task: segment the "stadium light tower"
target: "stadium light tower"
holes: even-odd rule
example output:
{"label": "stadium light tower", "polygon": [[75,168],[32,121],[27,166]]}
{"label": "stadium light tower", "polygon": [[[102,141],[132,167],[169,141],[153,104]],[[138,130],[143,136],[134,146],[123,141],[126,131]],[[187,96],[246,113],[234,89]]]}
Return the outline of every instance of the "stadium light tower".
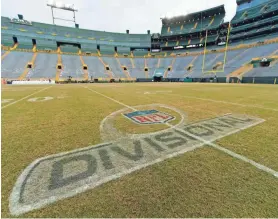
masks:
{"label": "stadium light tower", "polygon": [[[76,18],[75,13],[79,11],[78,10],[74,8],[74,5],[66,4],[65,4],[61,2],[56,2],[52,0],[48,2],[47,5],[48,6],[51,8],[53,24],[55,25],[55,20],[61,20],[74,22],[76,26]],[[56,17],[54,15],[54,9],[69,11],[71,11],[73,14],[73,20],[65,19],[64,18]]]}

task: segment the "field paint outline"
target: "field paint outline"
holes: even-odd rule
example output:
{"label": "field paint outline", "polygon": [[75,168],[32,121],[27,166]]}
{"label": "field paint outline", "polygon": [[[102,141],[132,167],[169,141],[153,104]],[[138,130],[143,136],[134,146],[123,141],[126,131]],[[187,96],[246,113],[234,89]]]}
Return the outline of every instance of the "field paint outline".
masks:
{"label": "field paint outline", "polygon": [[[139,107],[148,106],[161,107],[172,110],[173,111],[177,113],[181,116],[181,118],[180,122],[179,122],[168,129],[165,129],[157,131],[147,133],[139,134],[127,134],[126,137],[128,137],[132,139],[141,138],[149,136],[151,134],[157,134],[165,132],[175,128],[176,127],[180,126],[185,121],[185,117],[181,111],[180,110],[173,107],[168,106],[164,104],[149,104],[147,105],[139,105],[132,107]],[[118,114],[119,114],[127,108],[124,108],[114,112],[107,116],[101,121],[100,128],[101,139],[104,140],[105,140],[104,127],[108,119],[112,119],[113,118]],[[164,123],[162,123],[166,125],[168,124]]]}
{"label": "field paint outline", "polygon": [[[173,158],[196,149],[202,147],[206,144],[202,141],[197,144],[179,151],[160,157],[150,162],[139,165],[123,171],[119,173],[106,177],[94,184],[90,184],[84,185],[75,189],[71,191],[66,194],[60,195],[54,195],[48,198],[35,202],[35,204],[31,204],[20,206],[17,205],[19,202],[21,191],[22,186],[30,172],[42,161],[46,160],[50,158],[55,158],[75,153],[77,152],[89,150],[93,148],[95,149],[113,144],[113,141],[100,144],[77,149],[69,151],[43,157],[37,159],[28,166],[20,175],[17,180],[10,196],[9,208],[12,215],[18,216],[19,215],[46,206],[50,204],[76,195],[92,189],[110,181],[114,180],[129,174],[133,172],[155,164],[161,162],[170,158]],[[214,141],[216,140],[238,132],[242,129],[239,128],[220,136],[222,137],[216,136],[210,140]],[[264,122],[264,120],[259,120],[259,121],[248,126],[246,128],[257,125],[259,123]],[[222,117],[229,116],[227,115],[223,115]],[[92,176],[87,179],[93,178]],[[194,122],[190,125],[195,124]]]}
{"label": "field paint outline", "polygon": [[14,99],[1,99],[1,104],[12,102]]}
{"label": "field paint outline", "polygon": [[[105,178],[92,186],[85,185],[76,189],[72,191],[67,194],[61,195],[59,197],[55,195],[47,199],[40,201],[33,205],[25,205],[23,208],[19,209],[17,205],[18,199],[20,192],[20,187],[25,179],[25,177],[42,159],[46,159],[48,157],[52,157],[52,155],[47,156],[43,158],[40,158],[36,160],[23,171],[19,177],[16,182],[17,187],[14,187],[10,197],[9,208],[12,215],[17,216],[30,211],[41,208],[41,207],[46,206],[59,200],[61,200],[75,196],[88,190],[99,186],[110,181],[117,179],[136,171],[147,167],[163,161],[167,159],[172,158],[185,153],[196,149],[204,145],[201,141],[201,143],[186,149],[168,155],[164,157],[159,158],[151,162],[131,168],[122,172]],[[58,155],[67,155],[68,153],[77,152],[86,148],[82,148],[68,152],[61,153]],[[87,147],[89,148],[94,147],[101,147],[110,143],[105,143],[103,144],[92,146]]]}
{"label": "field paint outline", "polygon": [[26,101],[31,102],[44,102],[49,100],[53,100],[55,98],[53,97],[33,97],[35,98],[31,98]]}
{"label": "field paint outline", "polygon": [[52,86],[48,87],[47,87],[33,93],[18,100],[4,106],[3,105],[1,109],[3,109],[9,106],[17,103],[35,94],[39,93],[52,87]]}
{"label": "field paint outline", "polygon": [[168,116],[173,117],[169,119],[165,122],[152,123],[152,122],[142,124],[137,122],[131,118],[126,115],[127,114],[122,113],[122,116],[127,119],[134,123],[135,124],[143,126],[146,125],[162,124],[165,124],[171,121],[177,120],[176,119],[176,117],[171,115],[168,113],[158,111],[158,113],[162,113]]}
{"label": "field paint outline", "polygon": [[[242,155],[236,153],[230,150],[213,143],[213,140],[209,141],[202,139],[202,138],[185,131],[179,128],[175,128],[175,129],[184,133],[204,143],[204,145],[208,145],[231,156],[245,162],[250,164],[261,170],[262,170],[278,178],[278,172],[268,167],[254,161]],[[265,120],[261,119],[261,120],[255,123],[250,125],[243,128],[238,128],[238,130],[228,133],[228,135],[227,136],[241,131],[265,122]],[[167,124],[170,128],[172,125],[167,123]],[[219,139],[214,139],[217,140]]]}
{"label": "field paint outline", "polygon": [[248,107],[262,109],[267,110],[274,111],[278,112],[278,109],[274,108],[272,108],[260,106],[245,104],[237,103],[233,102],[229,102],[225,101],[212,99],[206,98],[200,98],[195,96],[191,96],[175,94],[164,93],[167,95],[171,95],[181,97],[194,99],[213,102],[220,103],[222,103],[227,104],[240,106],[244,107]]}
{"label": "field paint outline", "polygon": [[[178,128],[177,130],[182,132],[198,140],[203,142],[203,143],[208,145],[231,156],[245,162],[250,164],[258,169],[266,172],[272,175],[277,178],[278,178],[278,172],[268,167],[254,161],[242,155],[236,153],[232,151],[218,145],[214,143],[211,143],[214,141],[208,141],[204,139],[190,133]],[[128,106],[127,105],[105,95],[88,88],[86,88],[94,92],[115,102],[124,106]],[[260,119],[262,120],[247,128],[260,124],[266,121],[264,119]],[[172,125],[168,123],[164,123],[167,125],[171,127],[172,127]],[[243,129],[238,129],[237,132],[244,130],[245,128]],[[133,108],[131,107],[127,107],[131,109]],[[235,131],[234,133],[230,133],[232,134],[236,133]]]}

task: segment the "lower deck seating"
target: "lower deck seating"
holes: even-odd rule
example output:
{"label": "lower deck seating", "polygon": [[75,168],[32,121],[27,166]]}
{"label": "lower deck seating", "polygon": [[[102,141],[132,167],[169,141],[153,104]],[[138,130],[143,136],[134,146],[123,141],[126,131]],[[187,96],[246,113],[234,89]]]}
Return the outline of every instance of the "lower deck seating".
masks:
{"label": "lower deck seating", "polygon": [[277,81],[278,79],[278,66],[276,63],[276,65],[269,67],[261,67],[255,68],[245,74],[244,73],[244,77],[277,77]]}
{"label": "lower deck seating", "polygon": [[80,60],[79,56],[69,55],[62,55],[62,59],[63,67],[62,73],[60,76],[60,78],[66,78],[70,76],[73,78],[71,79],[83,79],[83,73],[82,64]]}
{"label": "lower deck seating", "polygon": [[35,79],[44,78],[55,78],[56,74],[56,68],[58,57],[57,59],[57,54],[50,54],[38,53],[35,63],[33,75],[32,74],[31,78],[37,78]]}
{"label": "lower deck seating", "polygon": [[[98,57],[90,56],[83,56],[84,64],[85,62],[88,67],[88,70],[89,78],[93,77],[94,78],[103,78],[107,77],[107,74],[105,72],[105,68],[103,64],[101,62]],[[78,55],[77,58],[79,58]]]}
{"label": "lower deck seating", "polygon": [[122,66],[121,68],[121,63],[117,63],[119,62],[115,59],[117,58],[111,57],[104,57],[102,58],[105,64],[109,65],[111,71],[116,78],[124,78],[126,77],[124,73]]}
{"label": "lower deck seating", "polygon": [[[185,77],[196,78],[203,78],[210,77],[215,74],[206,74],[205,71],[212,71],[214,67],[218,64],[218,68],[213,70],[217,71],[217,77],[225,77],[249,62],[256,57],[266,57],[277,52],[278,47],[276,43],[253,47],[246,49],[227,51],[226,58],[224,53],[207,53],[204,60],[204,55],[170,57],[162,58],[150,58],[146,57],[136,58],[120,58],[101,56],[103,57],[89,56],[83,56],[83,61],[88,67],[89,78],[105,78],[111,75],[116,78],[125,78],[128,71],[132,78],[140,78],[151,77],[157,68],[164,69],[164,72],[168,72],[168,78],[181,78]],[[2,61],[2,77],[17,79],[23,72],[28,62],[32,60],[33,53],[11,51]],[[34,78],[55,78],[57,61],[57,54],[38,53],[37,57],[34,64],[34,69],[30,69],[27,77]],[[80,58],[78,55],[66,55],[61,55],[63,67],[60,77],[65,78],[71,76],[75,79],[83,79],[84,75]],[[262,77],[277,75],[277,64],[269,68],[255,68],[245,74],[251,77],[255,76]],[[127,73],[123,70],[122,66],[127,67]],[[109,65],[111,71],[107,71],[106,65]],[[220,64],[225,64],[225,69],[221,72],[224,66]],[[169,72],[168,70],[172,65],[172,68]],[[146,66],[149,71],[145,71]],[[190,69],[186,68],[191,65]]]}
{"label": "lower deck seating", "polygon": [[4,78],[16,79],[23,73],[26,66],[29,61],[31,61],[33,53],[19,52],[11,52],[2,60],[1,65],[1,77]]}

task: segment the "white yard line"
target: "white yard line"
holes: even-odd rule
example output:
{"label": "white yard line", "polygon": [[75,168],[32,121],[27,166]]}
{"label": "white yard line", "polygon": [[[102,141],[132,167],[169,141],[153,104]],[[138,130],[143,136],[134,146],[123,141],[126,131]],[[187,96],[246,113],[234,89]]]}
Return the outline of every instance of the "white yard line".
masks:
{"label": "white yard line", "polygon": [[232,102],[225,101],[212,99],[208,98],[201,98],[194,96],[181,95],[175,94],[169,94],[165,93],[165,95],[179,96],[180,97],[188,98],[200,100],[213,102],[227,104],[240,106],[245,107],[255,108],[267,110],[274,111],[278,112],[278,109],[266,107],[254,105],[244,104]]}
{"label": "white yard line", "polygon": [[32,96],[33,95],[41,92],[45,90],[50,88],[51,87],[48,87],[44,88],[29,95],[22,98],[18,100],[8,104],[4,106],[3,105],[1,109],[3,109],[7,107],[17,103],[27,98]]}
{"label": "white yard line", "polygon": [[[258,169],[268,173],[272,175],[277,178],[278,178],[278,172],[270,168],[256,162],[242,155],[238,154],[234,152],[209,141],[206,140],[198,136],[192,134],[181,129],[174,127],[176,129],[179,131],[184,133],[200,141],[206,145],[208,145],[212,147],[233,157],[250,164]],[[87,87],[83,87],[108,99],[123,106],[135,111],[137,111],[136,109],[121,102],[103,94]],[[232,134],[237,132],[243,130],[243,129],[239,129],[229,134]],[[260,123],[261,123],[261,121],[257,123],[249,126],[251,127]],[[166,123],[169,127],[173,127],[173,125]],[[208,99],[198,98],[197,99],[207,100]],[[232,104],[229,102],[225,102],[224,100],[224,103]],[[246,106],[250,107],[247,105],[243,105],[241,106]],[[245,129],[249,127],[247,127],[243,128]],[[276,110],[273,111],[278,111],[278,109]]]}
{"label": "white yard line", "polygon": [[[214,143],[211,142],[213,141],[208,141],[203,139],[200,137],[190,133],[178,128],[175,128],[175,129],[188,135],[202,142],[206,145],[208,145],[231,156],[245,162],[250,164],[261,170],[262,170],[278,178],[278,172],[270,168],[256,162],[242,155],[236,153],[230,150],[220,146]],[[236,130],[227,134],[228,135],[230,135],[246,129],[254,126],[259,124],[263,122],[264,121],[260,121],[256,123],[241,129]],[[167,123],[168,127],[172,127],[172,125]]]}
{"label": "white yard line", "polygon": [[111,100],[112,101],[117,103],[123,106],[125,106],[125,107],[130,109],[134,111],[136,111],[138,110],[134,108],[125,104],[114,99],[110,97],[98,92],[87,87],[83,87],[91,91],[104,97]]}

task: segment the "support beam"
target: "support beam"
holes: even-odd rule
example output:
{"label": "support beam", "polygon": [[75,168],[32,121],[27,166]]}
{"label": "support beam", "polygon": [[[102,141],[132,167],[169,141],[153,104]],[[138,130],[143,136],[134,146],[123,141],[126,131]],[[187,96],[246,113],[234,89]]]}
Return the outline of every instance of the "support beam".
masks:
{"label": "support beam", "polygon": [[14,50],[18,47],[18,43],[15,43],[13,47],[9,49],[12,51]]}
{"label": "support beam", "polygon": [[124,70],[122,65],[119,59],[116,57],[117,62],[120,68],[120,70],[121,68],[124,73],[126,77],[126,78],[130,79],[131,77],[128,71]]}
{"label": "support beam", "polygon": [[33,49],[32,50],[34,53],[38,51],[37,50],[36,45],[33,45]]}
{"label": "support beam", "polygon": [[[57,55],[58,57],[56,70],[56,74],[55,81],[59,82],[57,81],[59,81],[61,72],[63,68],[62,59],[61,54],[58,53]],[[61,66],[61,69],[58,69],[58,66]]]}
{"label": "support beam", "polygon": [[168,68],[171,68],[172,70],[172,66],[171,66],[167,67],[167,68],[164,73],[164,76],[162,77],[167,78],[168,76]]}
{"label": "support beam", "polygon": [[161,67],[160,66],[160,58],[158,59],[157,68]]}
{"label": "support beam", "polygon": [[30,70],[30,68],[28,68],[29,63],[30,64],[32,65],[32,69],[34,69],[34,66],[37,55],[37,53],[34,53],[31,61],[26,64],[24,71],[20,76],[18,79],[19,80],[24,80],[29,72]]}
{"label": "support beam", "polygon": [[84,74],[83,76],[85,81],[87,81],[89,78],[88,70],[85,70],[83,67],[86,66],[87,66],[83,59],[83,58],[80,54],[79,58],[80,56],[80,60],[82,64],[82,69]]}
{"label": "support beam", "polygon": [[133,58],[130,58],[130,61],[132,65],[132,68],[135,68],[135,64]]}
{"label": "support beam", "polygon": [[106,70],[106,66],[107,67],[111,68],[105,63],[104,62],[100,56],[98,58],[101,63],[103,64],[105,71],[105,72],[110,79],[114,78],[113,77],[113,75],[111,71],[112,70]]}
{"label": "support beam", "polygon": [[1,62],[10,52],[10,51],[6,51],[1,57]]}
{"label": "support beam", "polygon": [[[186,69],[184,70],[188,71],[187,70],[191,65],[193,68],[195,60],[200,56],[195,56],[189,64],[189,65],[185,67]],[[189,73],[187,73],[186,72],[185,77],[189,76],[192,71],[193,70],[189,71]]]}

